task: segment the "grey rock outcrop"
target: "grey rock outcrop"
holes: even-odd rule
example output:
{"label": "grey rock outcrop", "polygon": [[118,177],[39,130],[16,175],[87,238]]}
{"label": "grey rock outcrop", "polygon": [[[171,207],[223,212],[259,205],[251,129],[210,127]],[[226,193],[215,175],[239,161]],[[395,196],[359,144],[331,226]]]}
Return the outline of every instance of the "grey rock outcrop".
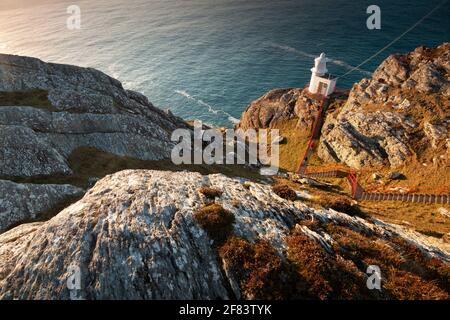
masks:
{"label": "grey rock outcrop", "polygon": [[376,166],[386,164],[397,166],[401,165],[411,154],[407,144],[405,135],[406,131],[409,127],[415,125],[404,120],[401,115],[391,112],[374,111],[376,112],[366,113],[358,111],[354,112],[347,112],[343,111],[335,118],[332,116],[328,117],[322,130],[322,137],[318,152],[319,156],[326,161],[331,162],[340,162],[355,168],[361,168],[365,166]]}
{"label": "grey rock outcrop", "polygon": [[50,148],[46,142],[39,138],[35,131],[26,126],[6,125],[0,124],[0,176],[6,177],[17,176],[24,176],[26,177],[40,175],[63,174],[69,174],[72,172],[63,156],[59,152],[52,148]]}
{"label": "grey rock outcrop", "polygon": [[[448,137],[450,83],[450,43],[446,43],[436,48],[427,48],[421,47],[408,54],[390,56],[377,68],[371,79],[363,79],[352,88],[347,103],[339,113],[327,118],[322,131],[322,138],[318,153],[323,160],[334,162],[340,162],[352,167],[361,168],[366,165],[373,166],[385,164],[394,167],[400,166],[417,151],[416,144],[429,145],[438,151],[444,156],[448,151],[448,147],[443,143]],[[435,118],[432,124],[423,119],[426,112]]]}
{"label": "grey rock outcrop", "polygon": [[298,118],[298,125],[310,126],[314,119],[315,114],[320,107],[320,103],[307,95],[303,89],[293,88],[275,89],[270,91],[263,96],[251,103],[245,110],[237,127],[246,130],[250,128],[272,128],[276,127],[277,123],[295,118]]}
{"label": "grey rock outcrop", "polygon": [[[57,173],[71,173],[65,160],[72,151],[79,147],[91,147],[121,156],[128,156],[144,160],[156,160],[169,157],[173,144],[170,140],[170,134],[174,129],[188,126],[182,120],[153,106],[146,97],[139,93],[123,89],[120,82],[94,69],[65,65],[46,63],[34,58],[6,55],[0,55],[0,92],[20,92],[32,90],[43,90],[48,92],[48,99],[52,107],[49,111],[25,106],[19,107],[15,105],[0,107],[0,123],[3,132],[15,131],[19,134],[5,138],[3,133],[0,138],[8,140],[2,147],[0,175],[19,176],[47,175]],[[4,163],[20,163],[23,157],[27,158],[23,166],[9,166],[5,169]],[[24,142],[31,146],[27,149],[20,146]]]}
{"label": "grey rock outcrop", "polygon": [[[144,160],[158,160],[170,157],[170,153],[174,144],[170,140],[170,135],[174,129],[187,127],[186,123],[169,112],[165,112],[154,107],[144,95],[123,88],[120,82],[95,69],[49,63],[33,58],[0,54],[0,97],[0,178],[11,180],[61,176],[68,176],[73,174],[68,162],[69,157],[77,148],[88,147],[121,156]],[[48,210],[51,206],[68,199],[81,189],[71,186],[11,184],[14,188],[7,192],[0,192],[0,202],[5,205],[0,223],[0,232],[9,226],[34,217],[39,212]],[[6,93],[21,95],[36,95],[45,93],[46,101],[39,100],[35,105],[14,105],[15,99],[1,101],[2,97],[7,97]],[[12,190],[20,190],[15,194],[11,194]]]}
{"label": "grey rock outcrop", "polygon": [[[399,227],[378,222],[373,223],[332,210],[315,210],[298,201],[290,202],[275,195],[269,185],[250,183],[248,188],[244,187],[241,180],[228,178],[222,175],[203,176],[198,173],[127,170],[103,178],[79,201],[64,210],[47,222],[22,225],[0,235],[0,299],[69,299],[71,295],[66,283],[74,267],[80,270],[81,290],[72,293],[77,297],[88,299],[223,299],[241,296],[239,285],[227,275],[208,235],[195,221],[193,214],[206,200],[199,190],[201,186],[209,185],[224,192],[216,201],[235,215],[234,234],[252,241],[263,239],[270,243],[284,257],[286,246],[285,239],[297,222],[306,218],[331,222],[380,237],[399,236],[416,245],[429,255],[450,262],[450,252],[440,248],[427,237],[412,232],[406,233]],[[334,240],[326,233],[319,233],[302,226],[301,230],[328,251],[332,252]]]}
{"label": "grey rock outcrop", "polygon": [[37,218],[41,214],[59,205],[70,198],[81,197],[85,190],[69,185],[41,184],[20,184],[4,180],[0,180],[0,233],[14,225],[23,221]]}
{"label": "grey rock outcrop", "polygon": [[383,83],[388,86],[399,87],[403,89],[414,89],[423,93],[437,93],[439,92],[448,97],[450,94],[450,80],[449,76],[450,68],[450,43],[444,43],[436,48],[418,47],[413,52],[403,55],[391,55],[377,68],[372,77],[374,84],[379,83]]}

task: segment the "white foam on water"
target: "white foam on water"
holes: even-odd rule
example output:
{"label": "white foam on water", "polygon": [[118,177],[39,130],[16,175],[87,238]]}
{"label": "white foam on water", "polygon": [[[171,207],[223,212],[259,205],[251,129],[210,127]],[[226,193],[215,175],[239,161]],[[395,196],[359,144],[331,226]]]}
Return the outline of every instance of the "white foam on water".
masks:
{"label": "white foam on water", "polygon": [[218,109],[215,108],[201,99],[195,97],[184,90],[175,90],[176,93],[181,95],[188,99],[193,101],[202,106],[206,107],[210,113],[217,114],[222,114],[226,115],[228,120],[233,124],[236,124],[240,122],[240,120],[234,117],[226,111]]}

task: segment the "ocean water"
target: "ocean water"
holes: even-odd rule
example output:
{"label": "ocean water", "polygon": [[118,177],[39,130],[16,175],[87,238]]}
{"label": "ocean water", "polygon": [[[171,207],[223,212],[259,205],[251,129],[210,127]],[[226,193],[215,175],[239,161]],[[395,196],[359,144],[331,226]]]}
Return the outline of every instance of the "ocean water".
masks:
{"label": "ocean water", "polygon": [[[198,119],[213,125],[230,126],[238,119],[248,103],[273,88],[288,87],[304,87],[308,82],[314,57],[324,51],[332,60],[327,68],[335,75],[342,75],[390,42],[436,6],[442,0],[388,1],[291,0],[271,1],[241,0],[67,0],[0,0],[0,52],[5,53],[34,56],[47,61],[93,67],[121,80],[125,88],[142,92],[159,108],[169,108],[176,114],[186,119]],[[387,50],[360,68],[338,81],[338,88],[349,88],[363,77],[369,76],[380,62],[392,53],[409,51],[420,45],[434,46],[450,39],[449,0],[441,8]],[[366,26],[366,8],[374,2],[381,8],[381,30],[368,30]],[[66,26],[67,8],[71,3],[81,7],[81,30],[68,30]]]}

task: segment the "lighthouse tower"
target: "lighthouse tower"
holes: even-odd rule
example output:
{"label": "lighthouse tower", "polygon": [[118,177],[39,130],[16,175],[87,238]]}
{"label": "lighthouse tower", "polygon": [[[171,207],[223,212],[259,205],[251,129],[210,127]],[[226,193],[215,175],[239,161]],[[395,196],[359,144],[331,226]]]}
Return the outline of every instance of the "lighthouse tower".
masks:
{"label": "lighthouse tower", "polygon": [[311,79],[309,86],[309,92],[313,94],[319,94],[326,97],[327,96],[334,92],[336,84],[336,78],[328,74],[326,63],[330,60],[326,57],[325,53],[321,53],[319,57],[315,58],[315,64],[311,71],[312,72]]}

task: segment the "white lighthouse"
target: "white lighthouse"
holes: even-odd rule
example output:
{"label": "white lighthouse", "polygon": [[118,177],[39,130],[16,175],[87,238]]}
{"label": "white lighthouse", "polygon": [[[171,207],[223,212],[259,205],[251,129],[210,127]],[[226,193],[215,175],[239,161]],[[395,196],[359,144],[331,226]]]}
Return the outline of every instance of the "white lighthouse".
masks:
{"label": "white lighthouse", "polygon": [[311,70],[312,74],[311,79],[309,86],[309,92],[315,94],[320,94],[324,96],[327,96],[334,92],[336,84],[336,78],[328,74],[326,63],[330,60],[326,57],[325,53],[321,53],[319,57],[315,58],[315,65]]}

